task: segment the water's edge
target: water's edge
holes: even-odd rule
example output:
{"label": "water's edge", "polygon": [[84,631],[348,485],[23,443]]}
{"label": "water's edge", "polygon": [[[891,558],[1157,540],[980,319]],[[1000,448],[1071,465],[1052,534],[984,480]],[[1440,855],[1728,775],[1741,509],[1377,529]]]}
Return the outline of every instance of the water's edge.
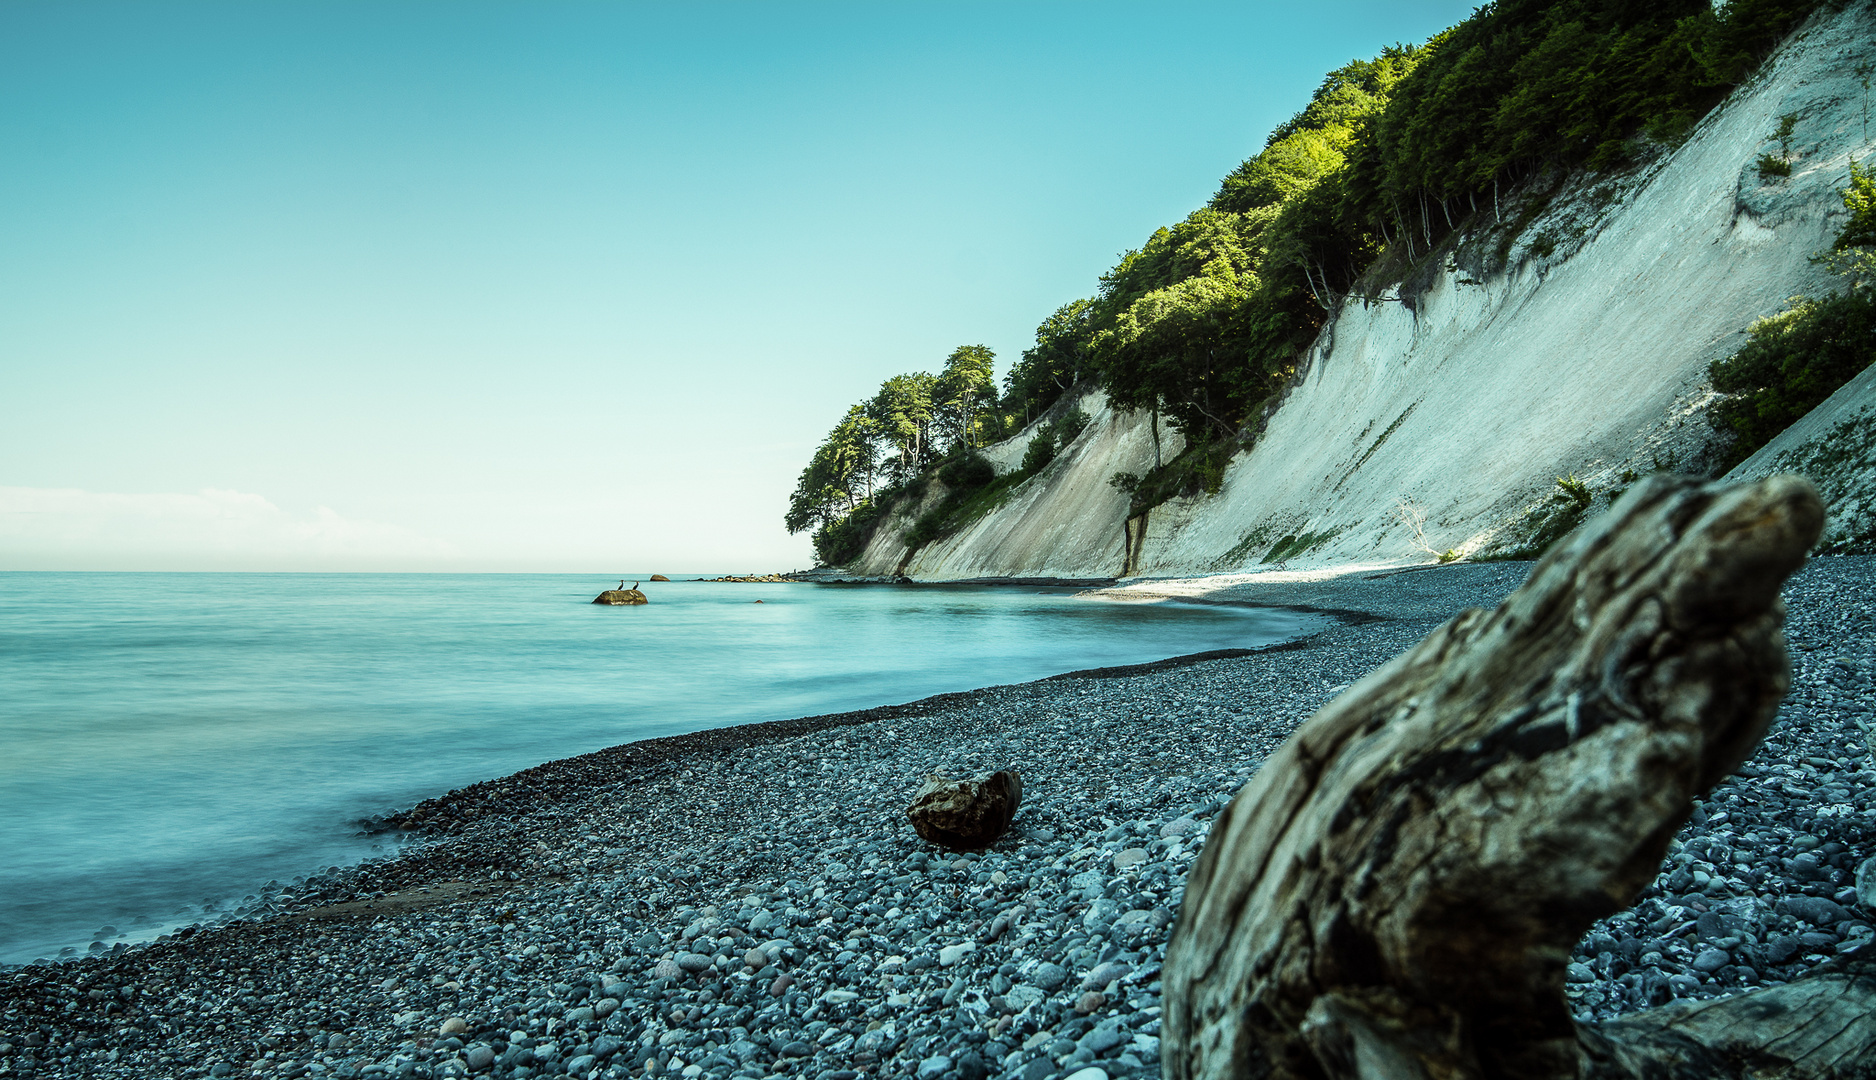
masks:
{"label": "water's edge", "polygon": [[[106,949],[37,958],[27,963],[0,962],[0,971],[68,962],[102,954],[115,955],[151,944],[244,922],[260,922],[324,906],[351,895],[347,882],[365,870],[417,854],[469,822],[519,809],[510,799],[513,790],[552,777],[558,787],[570,773],[595,778],[627,765],[664,763],[965,705],[985,694],[1070,680],[1100,680],[1166,673],[1211,661],[1311,648],[1325,630],[1315,629],[1260,646],[1201,651],[1132,664],[1072,670],[1028,680],[994,684],[860,709],[729,725],[636,740],[544,762],[433,796],[405,809],[353,818],[363,837],[381,833],[386,852],[296,877],[290,886],[274,881],[252,887],[249,902],[229,901],[226,910],[205,909],[203,918],[150,921]],[[1240,600],[1196,600],[1180,597],[1175,603],[1263,609],[1327,617],[1342,626],[1387,621],[1392,617],[1350,608],[1323,608],[1302,604],[1271,604]]]}

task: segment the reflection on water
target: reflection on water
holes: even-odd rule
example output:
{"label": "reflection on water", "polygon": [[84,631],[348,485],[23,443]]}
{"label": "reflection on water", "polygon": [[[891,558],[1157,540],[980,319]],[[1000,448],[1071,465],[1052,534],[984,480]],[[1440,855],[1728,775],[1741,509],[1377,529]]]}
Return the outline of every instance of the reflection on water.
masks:
{"label": "reflection on water", "polygon": [[0,851],[0,961],[19,962],[87,943],[108,923],[107,941],[140,939],[260,884],[368,856],[372,845],[348,823],[467,783],[622,742],[718,726],[848,710],[1082,669],[1269,642],[1314,629],[1316,617],[1264,610],[1110,603],[1074,598],[1071,591],[1009,587],[883,587],[645,582],[650,605],[618,609],[586,603],[614,580],[562,575],[61,574],[0,573]]}

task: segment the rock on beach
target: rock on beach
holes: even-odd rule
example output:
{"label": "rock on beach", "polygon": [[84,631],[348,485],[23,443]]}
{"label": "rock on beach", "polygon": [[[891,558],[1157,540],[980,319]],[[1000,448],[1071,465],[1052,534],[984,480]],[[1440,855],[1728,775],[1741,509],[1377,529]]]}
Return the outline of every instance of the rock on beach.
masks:
{"label": "rock on beach", "polygon": [[954,779],[942,774],[928,775],[915,794],[905,814],[919,837],[952,851],[976,851],[990,846],[1008,830],[1022,799],[1022,783],[1018,773],[1011,770],[999,770],[968,779]]}
{"label": "rock on beach", "polygon": [[[1464,606],[1493,603],[1520,581],[1526,565],[1450,566],[1378,580],[1242,588],[1226,597],[1367,611],[1380,618],[1335,626],[1292,649],[1145,672],[997,687],[904,706],[658,740],[556,762],[436,798],[404,816],[428,837],[397,856],[281,884],[222,923],[116,951],[0,972],[0,1073],[39,1077],[519,1077],[925,1077],[929,1080],[1141,1080],[1159,1074],[1159,964],[1187,874],[1220,807],[1303,717]],[[1594,926],[1569,960],[1568,995],[1587,1019],[1782,982],[1873,937],[1855,879],[1876,833],[1869,755],[1858,726],[1876,706],[1876,559],[1819,558],[1787,587],[1794,688],[1764,747],[1701,803],[1639,905]],[[1025,798],[1006,835],[980,852],[950,853],[916,836],[902,813],[922,775],[966,776],[1006,767],[1022,771]]]}

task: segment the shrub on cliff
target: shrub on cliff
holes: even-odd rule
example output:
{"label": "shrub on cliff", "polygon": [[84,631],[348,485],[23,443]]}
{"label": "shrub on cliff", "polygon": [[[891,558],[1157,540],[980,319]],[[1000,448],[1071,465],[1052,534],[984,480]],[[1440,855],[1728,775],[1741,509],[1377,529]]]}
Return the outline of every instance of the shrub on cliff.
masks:
{"label": "shrub on cliff", "polygon": [[846,514],[824,524],[813,533],[811,538],[817,564],[823,566],[848,566],[863,554],[887,508],[893,503],[896,492],[885,492],[873,499],[866,500]]}
{"label": "shrub on cliff", "polygon": [[1052,462],[1057,453],[1074,440],[1090,421],[1089,416],[1079,407],[1063,416],[1040,425],[1027,446],[1020,467],[1021,476],[1027,477],[1039,472]]}
{"label": "shrub on cliff", "polygon": [[[1499,190],[1540,175],[1625,166],[1646,141],[1680,138],[1820,3],[1816,0],[1548,0],[1496,0],[1422,46],[1399,45],[1329,72],[1305,107],[1270,134],[1263,148],[1226,176],[1205,206],[1153,234],[1100,277],[1094,296],[1064,304],[1038,326],[1034,343],[1007,375],[997,408],[987,406],[988,349],[970,376],[968,395],[946,399],[949,371],[894,406],[868,405],[884,473],[904,484],[954,444],[976,446],[1042,414],[1080,381],[1096,380],[1116,406],[1162,413],[1190,443],[1213,447],[1178,469],[1136,484],[1136,503],[1212,486],[1224,467],[1216,448],[1240,446],[1244,423],[1291,374],[1315,335],[1388,250],[1401,250],[1388,269],[1409,275],[1476,214],[1496,223]],[[790,520],[834,520],[851,510],[856,482],[810,485],[804,501],[825,513]],[[1026,473],[1046,466],[1062,440],[1033,440],[1023,461]],[[1511,216],[1503,228],[1516,233],[1530,219]],[[1549,254],[1556,238],[1540,238],[1531,249]]]}
{"label": "shrub on cliff", "polygon": [[1876,256],[1876,179],[1854,162],[1843,198],[1850,215],[1829,253],[1817,257],[1846,280],[1848,287],[1844,294],[1814,299],[1795,297],[1784,311],[1756,322],[1749,328],[1747,344],[1735,354],[1712,364],[1709,372],[1715,389],[1731,396],[1714,407],[1709,415],[1714,426],[1737,436],[1722,464],[1727,468],[1744,460],[1876,360],[1876,288],[1869,279],[1872,256]]}
{"label": "shrub on cliff", "polygon": [[1733,395],[1712,409],[1712,423],[1738,436],[1723,464],[1727,467],[1744,460],[1876,360],[1876,305],[1867,289],[1820,299],[1796,298],[1785,311],[1758,321],[1750,328],[1748,343],[1734,355],[1711,365],[1714,389]]}
{"label": "shrub on cliff", "polygon": [[987,485],[997,477],[994,468],[982,455],[974,453],[963,453],[948,460],[939,468],[939,479],[952,491],[972,491]]}
{"label": "shrub on cliff", "polygon": [[1425,257],[1474,212],[1489,212],[1501,189],[1545,170],[1624,167],[1638,147],[1637,135],[1678,139],[1754,67],[1820,0],[1624,0],[1498,0],[1422,46],[1397,46],[1330,72],[1305,108],[1272,132],[1263,149],[1225,177],[1212,199],[1181,222],[1157,231],[1100,278],[1096,295],[1057,309],[1005,380],[1004,412],[1029,419],[1080,378],[1094,377],[1117,406],[1162,412],[1187,438],[1229,442],[1268,394],[1282,383],[1335,307],[1390,244],[1404,247],[1403,268]]}

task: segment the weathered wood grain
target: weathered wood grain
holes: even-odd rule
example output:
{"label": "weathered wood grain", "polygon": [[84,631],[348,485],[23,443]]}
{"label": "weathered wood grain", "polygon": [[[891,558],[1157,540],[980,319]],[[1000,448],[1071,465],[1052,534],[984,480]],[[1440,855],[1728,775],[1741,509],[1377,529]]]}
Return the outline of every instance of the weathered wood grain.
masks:
{"label": "weathered wood grain", "polygon": [[1164,968],[1163,1068],[1165,1077],[1524,1077],[1734,1075],[1696,1071],[1754,1060],[1778,1074],[1800,1060],[1860,1070],[1869,1059],[1865,1006],[1876,999],[1868,973],[1852,966],[1773,991],[1579,1031],[1563,994],[1565,969],[1573,945],[1594,921],[1626,906],[1653,877],[1694,800],[1740,763],[1762,736],[1789,684],[1779,589],[1820,533],[1822,512],[1811,484],[1793,476],[1728,487],[1663,476],[1644,482],[1535,566],[1527,584],[1494,611],[1468,610],[1339,697],[1303,725],[1221,815],[1193,872]]}

